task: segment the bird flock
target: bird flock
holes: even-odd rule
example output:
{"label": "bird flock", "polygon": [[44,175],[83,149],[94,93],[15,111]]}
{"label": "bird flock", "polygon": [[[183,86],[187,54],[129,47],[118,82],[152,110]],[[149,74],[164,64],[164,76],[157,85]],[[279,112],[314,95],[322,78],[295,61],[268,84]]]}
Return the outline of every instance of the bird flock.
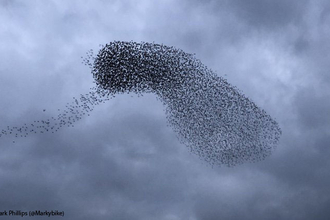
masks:
{"label": "bird flock", "polygon": [[[74,97],[73,96],[74,101],[67,103],[64,110],[58,109],[58,113],[57,117],[51,117],[47,119],[39,120],[35,120],[30,123],[26,123],[21,126],[8,126],[0,131],[0,136],[6,136],[10,135],[16,138],[21,137],[27,137],[31,134],[45,133],[48,132],[54,133],[63,127],[74,127],[75,122],[81,120],[85,115],[89,116],[91,111],[95,108],[95,106],[106,102],[110,98],[103,98],[97,95],[96,96],[95,88],[91,88],[91,91],[86,95],[81,94],[79,99]],[[43,112],[47,111],[43,108]],[[15,141],[12,142],[15,143]]]}
{"label": "bird flock", "polygon": [[103,46],[95,57],[92,51],[88,51],[88,56],[83,62],[90,67],[96,85],[91,92],[76,99],[67,105],[65,110],[60,112],[58,116],[24,125],[20,127],[8,127],[2,130],[1,135],[13,135],[17,137],[24,137],[31,133],[55,132],[65,126],[74,126],[74,123],[90,113],[96,105],[107,101],[119,94],[132,92],[141,95],[145,93],[153,93],[164,105],[168,123],[175,131],[179,140],[202,159],[213,165],[220,165],[232,166],[246,162],[254,162],[262,160],[269,156],[278,143],[281,135],[281,130],[277,122],[273,119],[235,87],[231,85],[223,78],[218,76],[193,55],[178,49],[160,44],[115,41]]}

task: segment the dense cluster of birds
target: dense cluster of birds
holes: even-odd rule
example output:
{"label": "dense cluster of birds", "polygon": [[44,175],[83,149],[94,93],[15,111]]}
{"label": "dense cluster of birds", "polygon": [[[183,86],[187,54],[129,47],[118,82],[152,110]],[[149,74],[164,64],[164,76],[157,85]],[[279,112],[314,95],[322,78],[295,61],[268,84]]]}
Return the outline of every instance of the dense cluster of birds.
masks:
{"label": "dense cluster of birds", "polygon": [[96,85],[93,91],[86,95],[81,95],[80,99],[75,99],[57,118],[53,118],[43,121],[39,121],[20,127],[8,127],[1,132],[2,136],[13,132],[17,138],[17,135],[25,136],[32,132],[39,132],[55,131],[64,126],[73,126],[73,123],[79,120],[86,114],[93,110],[94,106],[106,101],[118,94],[131,92],[141,95],[145,93],[154,93],[165,106],[167,118],[170,126],[174,129],[180,141],[201,158],[212,165],[224,165],[231,166],[248,161],[252,162],[259,161],[270,155],[278,143],[281,134],[281,130],[277,122],[255,104],[235,87],[231,85],[223,78],[218,76],[193,55],[176,48],[158,44],[115,41],[103,46],[95,57],[92,51],[88,51],[88,56],[83,62],[90,66]]}
{"label": "dense cluster of birds", "polygon": [[111,97],[116,94],[133,92],[138,94],[153,93],[162,101],[166,108],[166,113],[169,124],[176,132],[180,141],[189,147],[191,151],[213,165],[226,165],[231,166],[248,161],[260,161],[270,154],[277,144],[281,134],[281,130],[277,122],[270,117],[266,112],[258,107],[235,87],[231,85],[223,78],[218,76],[204,65],[193,55],[176,48],[152,43],[118,42],[106,44],[91,61],[85,63],[91,66],[97,89],[97,93],[105,97]]}

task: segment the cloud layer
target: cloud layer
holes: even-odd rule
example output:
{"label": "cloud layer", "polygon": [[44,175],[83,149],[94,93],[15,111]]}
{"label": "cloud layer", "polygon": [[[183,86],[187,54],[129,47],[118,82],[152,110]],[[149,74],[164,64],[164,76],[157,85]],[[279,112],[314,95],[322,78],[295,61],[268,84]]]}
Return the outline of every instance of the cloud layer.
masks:
{"label": "cloud layer", "polygon": [[0,176],[0,208],[6,210],[63,210],[68,219],[185,219],[197,220],[210,219],[327,219],[329,215],[330,196],[329,155],[329,105],[326,101],[330,94],[329,85],[329,12],[330,6],[327,1],[248,1],[187,1],[84,1],[18,1],[0,1],[0,52],[1,130],[9,126],[20,126],[31,121],[57,116],[57,110],[81,94],[86,94],[94,86],[91,71],[81,64],[81,57],[90,49],[98,50],[100,44],[105,44],[114,40],[163,43],[195,54],[205,65],[240,89],[259,106],[264,109],[278,121],[283,133],[279,146],[270,157],[261,162],[244,164],[233,168],[212,168],[204,163],[177,140],[175,132],[168,126],[162,104],[151,93],[141,97],[131,94],[118,96],[96,107],[90,115],[77,122],[74,128],[63,128],[55,134],[37,134],[18,139],[13,143],[11,137],[0,137]]}

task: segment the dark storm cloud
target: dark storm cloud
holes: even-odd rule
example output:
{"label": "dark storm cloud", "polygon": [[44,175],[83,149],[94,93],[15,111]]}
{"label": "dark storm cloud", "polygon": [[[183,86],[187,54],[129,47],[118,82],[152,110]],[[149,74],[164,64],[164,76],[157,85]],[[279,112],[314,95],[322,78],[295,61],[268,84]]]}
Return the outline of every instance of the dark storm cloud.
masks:
{"label": "dark storm cloud", "polygon": [[303,16],[309,5],[309,1],[305,0],[301,1],[291,1],[281,0],[277,1],[269,0],[254,0],[250,1],[240,0],[235,1],[229,1],[229,6],[232,7],[233,11],[237,16],[241,17],[242,21],[247,23],[255,28],[264,28],[268,30],[275,30],[280,27],[286,26],[292,23],[300,22]]}
{"label": "dark storm cloud", "polygon": [[294,44],[294,51],[298,54],[304,53],[305,51],[309,49],[310,45],[310,43],[308,39],[305,38],[307,37],[301,36],[297,38]]}
{"label": "dark storm cloud", "polygon": [[3,0],[1,1],[0,2],[0,6],[4,8],[14,7],[15,6],[19,5],[19,1],[15,0]]}
{"label": "dark storm cloud", "polygon": [[298,113],[299,121],[304,128],[311,131],[321,129],[327,128],[330,123],[330,119],[328,115],[330,111],[330,103],[324,101],[329,97],[330,91],[326,88],[323,92],[317,91],[318,89],[314,87],[309,87],[307,88],[302,88],[295,98],[295,102]]}

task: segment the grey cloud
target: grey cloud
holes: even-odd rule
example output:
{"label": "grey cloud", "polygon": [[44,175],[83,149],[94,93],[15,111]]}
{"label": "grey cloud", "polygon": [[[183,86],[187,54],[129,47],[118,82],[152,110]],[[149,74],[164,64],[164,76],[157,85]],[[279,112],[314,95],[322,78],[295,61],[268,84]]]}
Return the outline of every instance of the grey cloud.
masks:
{"label": "grey cloud", "polygon": [[236,1],[230,1],[229,5],[233,8],[235,13],[244,21],[253,26],[257,28],[264,28],[268,30],[277,29],[275,28],[286,26],[291,23],[294,23],[301,20],[309,4],[308,0],[304,1],[288,1],[282,0],[278,1],[266,0],[268,1],[257,0],[249,1],[240,0]]}
{"label": "grey cloud", "polygon": [[321,128],[325,128],[329,126],[330,120],[327,116],[330,111],[330,104],[324,100],[326,100],[329,92],[325,90],[325,91],[320,94],[317,94],[316,89],[317,88],[310,87],[306,88],[302,88],[296,96],[295,105],[297,109],[300,123],[307,129],[313,130]]}
{"label": "grey cloud", "polygon": [[303,53],[310,48],[310,44],[309,40],[302,36],[300,37],[298,37],[294,43],[294,51],[299,54]]}
{"label": "grey cloud", "polygon": [[[103,219],[113,218],[127,215],[139,219],[143,219],[151,213],[160,217],[168,212],[163,209],[176,210],[175,204],[181,204],[184,197],[186,182],[179,155],[175,155],[178,143],[174,141],[171,145],[167,140],[167,144],[163,143],[166,127],[165,120],[158,121],[150,120],[148,115],[138,114],[128,111],[125,117],[113,117],[105,116],[106,120],[99,121],[92,130],[96,131],[87,137],[82,132],[70,130],[71,128],[64,128],[60,139],[52,134],[28,138],[32,145],[19,158],[25,155],[21,168],[13,169],[12,165],[6,167],[21,178],[13,179],[8,176],[3,177],[22,184],[15,184],[10,187],[6,184],[2,185],[13,199],[7,200],[5,207],[13,208],[13,204],[17,207],[21,207],[24,203],[29,204],[26,209],[53,207],[58,207],[57,201],[62,201],[60,207],[64,205],[69,217],[78,217],[81,209],[90,210],[90,214],[84,213],[83,220],[94,216]],[[103,207],[107,211],[103,216],[97,211]],[[27,195],[21,202],[17,202],[17,198]],[[19,161],[15,160],[7,162],[15,165]],[[17,142],[18,147],[23,145],[22,140]],[[43,202],[47,198],[53,198],[48,202]],[[34,193],[40,196],[32,197]],[[86,133],[90,129],[83,129]]]}
{"label": "grey cloud", "polygon": [[[36,135],[23,139],[17,139],[15,145],[10,138],[0,137],[0,207],[7,210],[54,209],[64,210],[68,219],[191,219],[195,220],[224,218],[241,219],[328,219],[329,195],[329,117],[328,92],[329,75],[328,52],[329,44],[328,35],[329,5],[327,1],[233,1],[219,3],[215,1],[200,2],[164,1],[157,2],[141,1],[139,8],[130,1],[87,1],[83,5],[79,2],[57,1],[47,4],[40,1],[25,3],[21,1],[0,1],[0,58],[0,89],[1,93],[0,116],[0,130],[8,125],[13,126],[32,120],[57,115],[57,108],[61,108],[75,96],[86,93],[93,84],[89,70],[80,64],[80,58],[89,49],[114,40],[153,41],[180,48],[190,53],[195,53],[206,65],[219,72],[226,70],[233,85],[245,85],[243,92],[254,82],[263,82],[265,85],[253,84],[258,90],[250,89],[250,98],[276,113],[283,131],[280,145],[268,159],[260,163],[248,164],[233,168],[212,168],[205,165],[178,142],[173,132],[167,127],[162,107],[153,97],[131,98],[121,96],[97,107],[92,114],[76,124],[74,128],[66,128],[55,134]],[[283,69],[268,65],[267,69],[283,71],[277,75],[262,74],[265,63],[251,67],[249,62],[244,62],[244,56],[250,61],[258,58],[253,47],[248,47],[255,42],[269,42],[278,46],[277,51],[267,48],[269,53],[287,57],[297,68],[289,66]],[[279,87],[277,81],[282,81],[287,86]],[[265,94],[265,100],[259,94]]]}

